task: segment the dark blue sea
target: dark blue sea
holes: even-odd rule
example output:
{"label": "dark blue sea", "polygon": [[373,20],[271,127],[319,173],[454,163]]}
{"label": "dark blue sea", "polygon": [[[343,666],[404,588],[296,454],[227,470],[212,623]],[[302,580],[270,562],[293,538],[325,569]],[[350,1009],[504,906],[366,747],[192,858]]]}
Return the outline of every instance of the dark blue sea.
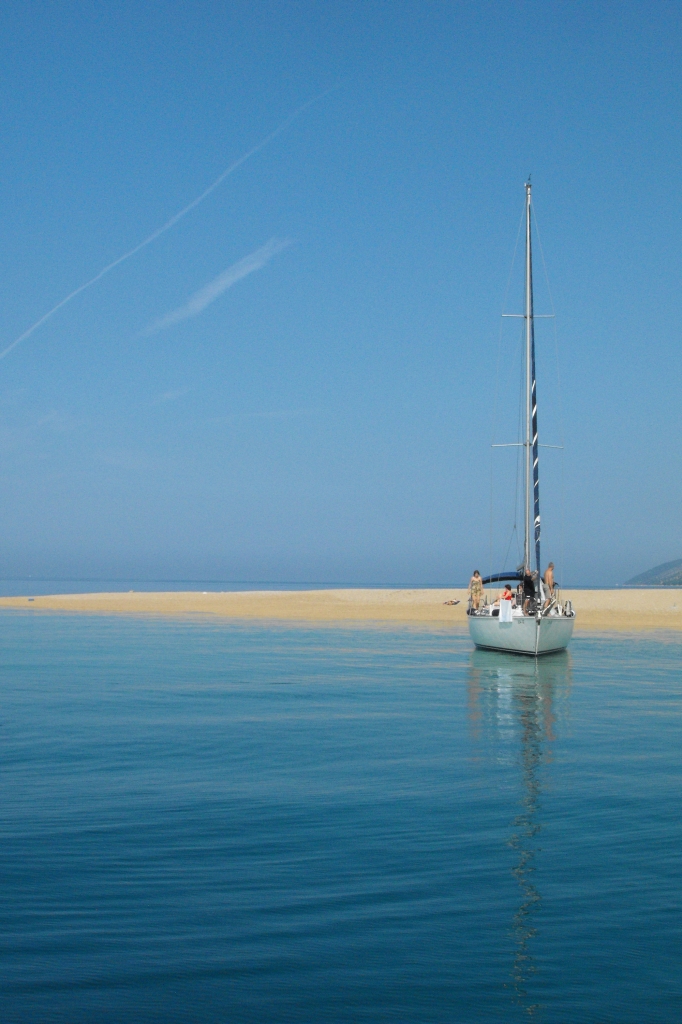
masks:
{"label": "dark blue sea", "polygon": [[430,1022],[682,1022],[682,643],[678,636],[576,636],[568,652],[538,661],[473,650],[465,634],[397,629],[308,627],[2,613],[0,745],[0,1021],[110,1024]]}

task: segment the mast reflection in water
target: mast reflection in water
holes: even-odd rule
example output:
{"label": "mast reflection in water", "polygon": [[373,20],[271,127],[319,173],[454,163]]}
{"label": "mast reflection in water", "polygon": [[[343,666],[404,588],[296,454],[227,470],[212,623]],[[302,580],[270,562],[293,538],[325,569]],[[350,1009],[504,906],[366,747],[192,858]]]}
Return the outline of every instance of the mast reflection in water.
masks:
{"label": "mast reflection in water", "polygon": [[511,922],[510,933],[513,943],[510,984],[514,1000],[531,1018],[537,1014],[541,1006],[531,996],[531,983],[536,971],[534,952],[539,941],[537,919],[543,898],[535,883],[536,861],[541,852],[540,835],[542,828],[542,794],[546,779],[546,766],[551,762],[555,723],[566,711],[571,679],[571,656],[565,651],[539,659],[531,659],[481,650],[472,651],[468,674],[468,699],[470,723],[474,741],[483,756],[491,757],[507,771],[514,773],[513,781],[522,783],[515,813],[511,819],[511,832],[508,844],[515,854],[511,870],[518,886],[520,902]]}

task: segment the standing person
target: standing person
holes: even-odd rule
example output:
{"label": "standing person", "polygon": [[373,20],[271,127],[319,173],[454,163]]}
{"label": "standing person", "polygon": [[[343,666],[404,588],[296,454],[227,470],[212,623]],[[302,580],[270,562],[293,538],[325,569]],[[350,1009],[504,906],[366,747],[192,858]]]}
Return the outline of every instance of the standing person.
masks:
{"label": "standing person", "polygon": [[546,598],[544,607],[547,608],[552,602],[555,596],[554,563],[550,562],[543,578],[546,592]]}
{"label": "standing person", "polygon": [[536,595],[535,586],[535,578],[533,573],[528,566],[525,570],[523,578],[523,592],[524,596],[523,609],[524,614],[527,615],[530,613],[530,603],[534,600]]}
{"label": "standing person", "polygon": [[478,611],[483,591],[483,585],[479,570],[475,570],[470,580],[468,592],[472,608]]}
{"label": "standing person", "polygon": [[554,562],[549,562],[548,566],[543,579],[545,586],[549,592],[549,597],[553,596],[555,587],[554,572]]}

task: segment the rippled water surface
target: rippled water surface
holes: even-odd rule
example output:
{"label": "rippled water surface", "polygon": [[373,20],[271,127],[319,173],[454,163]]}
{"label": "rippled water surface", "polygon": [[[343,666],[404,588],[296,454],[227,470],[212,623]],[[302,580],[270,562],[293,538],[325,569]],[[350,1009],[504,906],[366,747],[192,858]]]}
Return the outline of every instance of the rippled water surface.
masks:
{"label": "rippled water surface", "polygon": [[1,616],[0,1018],[5,1022],[406,1022],[677,1022],[682,1020],[681,751],[682,642],[673,636],[574,638],[570,652],[539,661],[472,650],[468,637],[459,634],[26,615]]}

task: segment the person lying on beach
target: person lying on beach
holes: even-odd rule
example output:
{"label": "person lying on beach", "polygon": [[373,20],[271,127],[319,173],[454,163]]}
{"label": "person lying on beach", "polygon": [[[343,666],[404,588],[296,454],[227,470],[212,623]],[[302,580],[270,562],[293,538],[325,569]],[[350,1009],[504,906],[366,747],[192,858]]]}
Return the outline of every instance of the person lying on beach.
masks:
{"label": "person lying on beach", "polygon": [[478,610],[483,591],[483,585],[479,570],[475,570],[469,582],[468,594],[471,602],[471,605],[474,610]]}

